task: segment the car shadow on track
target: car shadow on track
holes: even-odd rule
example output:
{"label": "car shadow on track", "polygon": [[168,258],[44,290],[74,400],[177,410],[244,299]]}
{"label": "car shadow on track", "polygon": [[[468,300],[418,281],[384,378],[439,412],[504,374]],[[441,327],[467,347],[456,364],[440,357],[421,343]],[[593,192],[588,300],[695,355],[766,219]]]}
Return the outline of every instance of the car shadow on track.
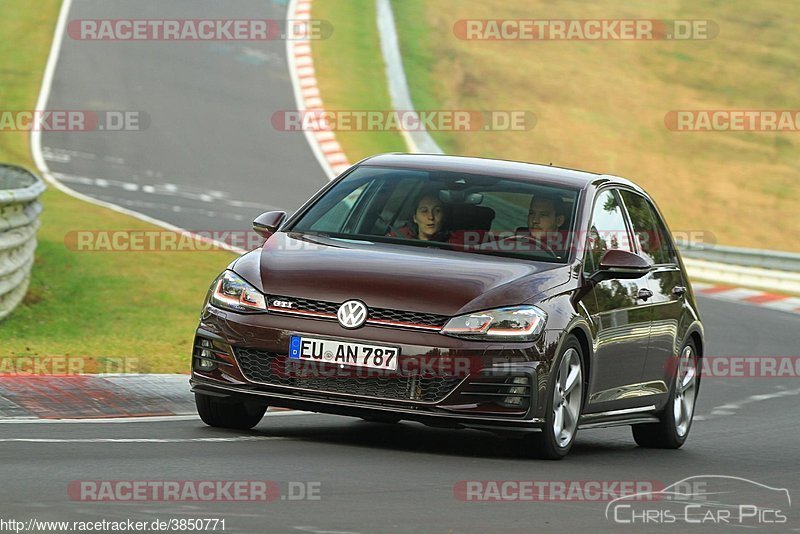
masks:
{"label": "car shadow on track", "polygon": [[[325,415],[325,420],[306,418],[266,418],[247,435],[281,438],[321,444],[402,452],[432,454],[455,457],[472,457],[517,460],[526,456],[525,441],[511,436],[507,437],[481,431],[431,428],[418,423],[406,422],[391,424],[368,422],[357,419]],[[628,429],[614,429],[614,432],[588,431],[579,435],[569,457],[592,457],[624,455],[629,458],[632,454],[639,458],[648,451],[636,447]]]}

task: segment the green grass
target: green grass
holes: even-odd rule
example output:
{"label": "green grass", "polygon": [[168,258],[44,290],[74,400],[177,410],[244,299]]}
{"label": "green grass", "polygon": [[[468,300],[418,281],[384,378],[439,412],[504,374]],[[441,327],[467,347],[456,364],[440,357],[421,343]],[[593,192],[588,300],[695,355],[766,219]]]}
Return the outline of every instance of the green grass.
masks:
{"label": "green grass", "polygon": [[[60,0],[39,0],[32,2],[25,0],[3,0],[0,5],[0,110],[34,110],[40,83],[60,5]],[[24,132],[5,132],[0,132],[0,160],[33,167],[29,149],[29,135]]]}
{"label": "green grass", "polygon": [[[448,0],[397,0],[393,2],[406,71],[416,108],[425,109],[531,110],[538,118],[532,131],[432,133],[447,152],[547,163],[630,177],[651,192],[665,212],[674,231],[702,231],[721,244],[800,251],[800,219],[797,215],[797,200],[800,196],[799,133],[740,132],[678,133],[666,129],[663,116],[674,109],[797,109],[795,83],[800,37],[793,25],[800,15],[800,6],[775,0],[753,3],[746,0],[654,3],[635,0],[624,5],[609,0],[587,3],[574,0],[559,2]],[[635,42],[529,41],[503,42],[457,40],[451,30],[457,20],[470,18],[611,19],[616,18],[711,19],[721,28],[718,36],[711,40]],[[370,23],[368,16],[361,17],[362,25]],[[342,49],[338,55],[347,56],[350,50]]]}
{"label": "green grass", "polygon": [[[409,84],[413,86],[412,96],[415,108],[421,110],[451,109],[443,92],[441,81],[433,75],[431,67],[436,61],[437,50],[433,47],[431,32],[427,25],[420,23],[420,14],[425,12],[425,0],[392,0],[392,7],[399,38],[404,70]],[[445,153],[458,153],[458,148],[452,134],[446,131],[434,131],[429,133]],[[457,76],[464,75],[462,90],[469,90],[470,77],[468,73],[453,73]]]}
{"label": "green grass", "polygon": [[[210,282],[234,256],[226,251],[191,252],[77,252],[65,245],[67,232],[79,230],[158,230],[154,226],[121,214],[80,201],[51,188],[41,198],[44,208],[30,288],[22,305],[0,324],[0,372],[9,371],[9,358],[30,357],[69,357],[87,372],[122,369],[106,366],[107,358],[124,358],[130,372],[188,372],[192,339],[201,305]],[[0,4],[0,99],[5,110],[34,109],[60,3],[55,0],[7,0]],[[28,134],[4,131],[0,136],[0,161],[18,164],[32,168]]]}
{"label": "green grass", "polygon": [[74,199],[51,189],[43,196],[44,210],[30,289],[23,304],[0,325],[3,356],[68,356],[86,358],[86,370],[95,370],[95,363],[106,357],[130,358],[137,372],[187,372],[194,330],[206,291],[212,280],[234,256],[224,251],[194,252],[93,252],[72,250],[65,243],[65,235],[72,230],[156,230],[152,225]]}
{"label": "green grass", "polygon": [[[329,21],[334,29],[331,38],[312,42],[314,62],[322,99],[326,110],[392,110],[384,70],[376,24],[375,0],[314,0],[312,18]],[[336,135],[351,163],[373,154],[385,152],[408,151],[400,133],[393,131],[373,132],[361,131],[338,131]]]}

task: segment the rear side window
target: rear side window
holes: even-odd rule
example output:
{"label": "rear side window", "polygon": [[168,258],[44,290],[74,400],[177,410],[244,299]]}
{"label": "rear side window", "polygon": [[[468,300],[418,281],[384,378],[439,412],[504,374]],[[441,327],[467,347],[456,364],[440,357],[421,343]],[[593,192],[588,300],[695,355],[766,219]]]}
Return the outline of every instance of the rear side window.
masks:
{"label": "rear side window", "polygon": [[596,197],[587,238],[587,247],[585,259],[585,272],[594,273],[599,267],[600,259],[607,250],[616,249],[633,252],[628,233],[621,205],[618,197],[614,190],[608,189],[603,191]]}
{"label": "rear side window", "polygon": [[641,255],[654,264],[664,264],[677,263],[672,248],[664,226],[657,213],[649,201],[640,195],[629,191],[620,191],[628,212],[636,241]]}

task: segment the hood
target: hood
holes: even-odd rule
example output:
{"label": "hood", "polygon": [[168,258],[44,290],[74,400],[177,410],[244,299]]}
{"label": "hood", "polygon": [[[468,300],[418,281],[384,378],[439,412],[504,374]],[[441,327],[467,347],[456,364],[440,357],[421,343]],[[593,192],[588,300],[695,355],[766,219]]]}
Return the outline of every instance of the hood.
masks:
{"label": "hood", "polygon": [[335,302],[358,298],[371,307],[413,311],[451,316],[472,311],[522,303],[540,293],[567,282],[571,276],[568,265],[429,248],[360,241],[351,241],[279,232],[270,237],[263,246],[241,257],[233,266],[234,270],[266,294]]}

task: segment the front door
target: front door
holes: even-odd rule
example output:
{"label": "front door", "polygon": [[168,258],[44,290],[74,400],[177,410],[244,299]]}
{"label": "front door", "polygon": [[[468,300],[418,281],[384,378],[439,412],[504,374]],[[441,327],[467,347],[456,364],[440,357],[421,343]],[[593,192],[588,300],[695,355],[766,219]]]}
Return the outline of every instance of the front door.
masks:
{"label": "front door", "polygon": [[655,391],[667,393],[675,363],[675,356],[680,350],[678,333],[680,329],[680,321],[684,314],[684,297],[687,285],[680,270],[671,240],[665,226],[658,213],[648,200],[635,192],[623,190],[621,195],[630,219],[635,238],[638,253],[654,265],[649,275],[648,285],[654,295],[649,299],[653,311],[649,349],[643,372],[643,380]]}
{"label": "front door", "polygon": [[[597,283],[583,301],[597,328],[597,343],[589,387],[587,412],[600,411],[627,406],[630,402],[623,402],[638,394],[649,344],[652,315],[652,309],[648,301],[642,298],[647,292],[649,274],[637,279],[629,280],[611,279]],[[595,201],[589,230],[587,250],[584,260],[584,276],[588,277],[597,270],[602,255],[609,249],[620,249],[634,252],[618,192],[613,189],[606,189],[598,194]]]}

